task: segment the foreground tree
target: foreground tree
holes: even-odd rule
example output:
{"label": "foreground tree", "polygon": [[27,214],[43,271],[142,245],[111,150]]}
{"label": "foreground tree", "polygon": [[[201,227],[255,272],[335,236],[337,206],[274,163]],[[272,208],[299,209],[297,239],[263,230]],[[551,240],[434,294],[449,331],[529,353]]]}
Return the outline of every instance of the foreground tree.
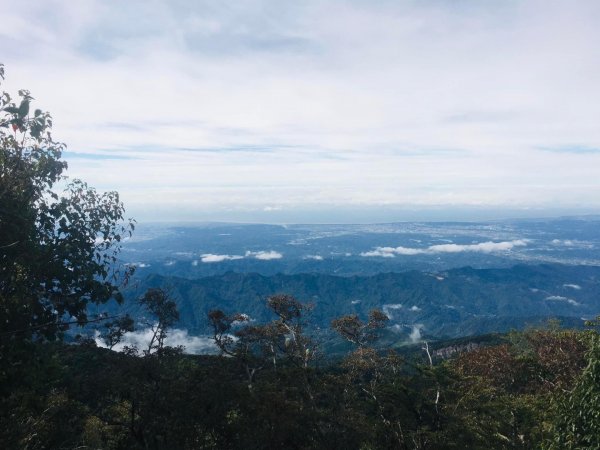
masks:
{"label": "foreground tree", "polygon": [[333,320],[331,326],[340,336],[349,342],[361,348],[377,339],[377,332],[383,328],[389,319],[382,311],[376,310],[372,310],[369,314],[369,318],[367,322],[363,322],[356,314],[341,317]]}
{"label": "foreground tree", "polygon": [[[73,324],[83,325],[91,320],[107,320],[106,316],[90,319],[87,312],[89,303],[100,304],[111,299],[122,300],[118,287],[131,273],[130,269],[119,266],[117,259],[122,239],[134,229],[133,221],[124,221],[124,208],[116,192],[99,193],[82,181],[66,179],[64,175],[67,165],[62,156],[65,146],[51,135],[52,119],[49,113],[31,107],[34,99],[28,91],[20,90],[14,100],[7,92],[0,93],[0,422],[6,431],[0,437],[0,448],[46,448],[71,447],[70,442],[77,432],[83,412],[59,391],[49,390],[48,378],[56,368],[53,364],[56,346],[42,346],[43,341],[56,339]],[[55,442],[48,434],[61,429],[60,440]],[[4,78],[4,68],[0,64],[0,85]],[[68,422],[62,419],[70,412],[74,412]],[[56,426],[59,422],[66,427]]]}
{"label": "foreground tree", "polygon": [[[116,257],[121,247],[121,240],[134,229],[133,221],[124,222],[124,208],[116,192],[99,193],[82,181],[76,180],[67,183],[64,174],[68,164],[60,158],[66,145],[54,140],[51,134],[52,119],[49,113],[31,107],[32,97],[28,91],[20,90],[16,102],[6,91],[0,95],[0,357],[14,341],[37,337],[52,339],[73,323],[84,324],[88,319],[86,308],[89,303],[102,303],[111,299],[122,300],[118,287],[119,282],[128,277],[130,270],[118,266]],[[5,74],[0,65],[0,82]],[[65,189],[59,193],[56,185],[62,185]]]}
{"label": "foreground tree", "polygon": [[168,331],[179,319],[179,315],[176,304],[165,290],[158,288],[150,288],[139,300],[140,305],[144,306],[151,316],[150,318],[146,319],[145,325],[151,330],[151,338],[148,344],[148,348],[144,352],[145,355],[149,355],[153,352],[162,352]]}
{"label": "foreground tree", "polygon": [[305,331],[305,313],[312,309],[312,305],[301,303],[292,296],[282,294],[270,296],[266,301],[267,308],[275,315],[276,319],[266,324],[258,325],[247,324],[249,317],[243,314],[226,315],[222,310],[211,310],[208,314],[209,322],[213,330],[213,339],[221,354],[234,357],[241,363],[245,370],[250,388],[257,373],[267,366],[271,366],[275,372],[278,368],[278,360],[298,368],[306,370],[317,355],[317,344]]}
{"label": "foreground tree", "polygon": [[111,350],[122,341],[127,332],[134,332],[134,320],[127,314],[124,316],[118,317],[103,324],[103,329],[100,333],[100,337],[106,345]]}

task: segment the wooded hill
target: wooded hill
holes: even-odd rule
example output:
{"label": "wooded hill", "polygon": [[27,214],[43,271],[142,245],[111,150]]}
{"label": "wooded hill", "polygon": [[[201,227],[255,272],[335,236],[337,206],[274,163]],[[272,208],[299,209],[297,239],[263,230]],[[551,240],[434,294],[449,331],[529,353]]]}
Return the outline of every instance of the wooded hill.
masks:
{"label": "wooded hill", "polygon": [[[218,308],[228,312],[244,313],[259,321],[270,320],[269,312],[264,307],[264,300],[271,295],[286,293],[314,305],[311,315],[311,324],[326,330],[333,318],[348,314],[366,315],[374,308],[384,310],[391,318],[389,325],[399,324],[396,331],[398,341],[405,341],[413,326],[422,326],[422,333],[436,339],[506,331],[544,323],[550,318],[560,318],[563,324],[571,326],[583,326],[583,318],[594,318],[600,311],[600,267],[588,266],[569,266],[555,264],[535,266],[520,265],[505,269],[483,269],[461,268],[434,274],[416,271],[365,276],[341,277],[321,274],[269,275],[231,273],[193,280],[181,278],[152,275],[133,281],[124,293],[127,300],[121,308],[136,318],[140,313],[136,300],[149,288],[159,287],[167,290],[178,306],[180,317],[177,327],[186,329],[195,334],[207,334],[210,327],[205,315],[212,309]],[[104,311],[108,307],[104,305],[93,311]]]}
{"label": "wooded hill", "polygon": [[[304,364],[306,354],[284,344],[272,354],[263,347],[267,334],[237,332],[239,340],[226,350],[231,356],[194,356],[181,354],[180,350],[162,346],[155,351],[118,353],[96,346],[91,340],[72,345],[35,342],[21,348],[21,363],[2,370],[0,414],[0,444],[2,448],[191,449],[512,449],[591,449],[600,446],[597,417],[599,392],[600,344],[597,332],[550,329],[516,333],[487,339],[437,344],[439,352],[421,343],[404,353],[374,351],[370,340],[358,341],[343,359],[325,364],[317,356]],[[367,322],[349,320],[345,331],[367,332]],[[250,347],[235,347],[243,340]],[[434,356],[431,365],[427,350]]]}

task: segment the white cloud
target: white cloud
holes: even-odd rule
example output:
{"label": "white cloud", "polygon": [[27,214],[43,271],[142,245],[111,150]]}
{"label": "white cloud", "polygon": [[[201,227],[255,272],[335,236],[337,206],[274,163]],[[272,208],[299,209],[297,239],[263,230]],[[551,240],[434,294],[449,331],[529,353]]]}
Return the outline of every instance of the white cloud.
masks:
{"label": "white cloud", "polygon": [[246,251],[245,255],[214,254],[205,254],[201,255],[201,261],[204,263],[213,263],[234,260],[238,260],[246,258],[252,258],[260,260],[268,260],[279,259],[283,257],[281,253],[274,251]]}
{"label": "white cloud", "polygon": [[237,327],[242,326],[249,323],[254,322],[257,320],[252,318],[247,314],[243,313],[240,314],[241,320],[237,320],[232,322],[232,326]]}
{"label": "white cloud", "polygon": [[422,337],[422,335],[421,330],[425,327],[421,324],[416,324],[412,326],[411,332],[408,338],[412,341],[410,342],[416,343],[420,341]]}
{"label": "white cloud", "polygon": [[305,259],[309,259],[318,261],[322,261],[323,259],[324,258],[320,255],[307,255],[303,258]]}
{"label": "white cloud", "polygon": [[546,300],[553,301],[559,301],[566,302],[572,305],[577,306],[580,304],[575,300],[567,297],[557,295],[554,295],[546,297]]}
{"label": "white cloud", "polygon": [[102,0],[41,2],[24,0],[15,8],[4,8],[0,41],[10,89],[29,88],[42,107],[54,113],[55,135],[75,152],[104,155],[104,159],[72,158],[69,173],[99,187],[119,190],[128,208],[161,220],[164,210],[180,215],[251,208],[262,212],[265,203],[286,209],[328,205],[425,206],[487,205],[517,208],[579,205],[599,207],[598,152],[563,149],[600,147],[599,104],[588,99],[600,97],[598,40],[600,5],[594,0],[571,2],[528,0],[517,2],[343,2],[335,1],[281,2],[273,0],[210,4],[192,1],[187,3]]}
{"label": "white cloud", "polygon": [[364,257],[383,257],[390,258],[395,256],[393,252],[388,252],[381,250],[372,250],[374,251],[362,252],[360,255]]}
{"label": "white cloud", "polygon": [[420,254],[425,252],[426,251],[421,249],[415,248],[409,248],[400,246],[395,248],[389,247],[383,247],[379,249],[381,252],[386,253],[391,253],[399,255],[415,255]]}
{"label": "white cloud", "polygon": [[245,255],[247,257],[251,257],[260,260],[269,260],[280,259],[284,256],[282,254],[276,251],[261,251],[255,252],[247,251]]}
{"label": "white cloud", "polygon": [[410,311],[419,311],[422,309],[418,307],[419,306],[413,305],[410,309]]}
{"label": "white cloud", "polygon": [[563,287],[572,288],[570,289],[580,290],[582,289],[580,285],[574,284],[563,284]]}
{"label": "white cloud", "polygon": [[385,304],[381,307],[384,313],[388,318],[388,319],[393,320],[394,316],[393,311],[395,311],[399,310],[403,308],[403,304]]}
{"label": "white cloud", "polygon": [[447,253],[470,252],[480,252],[487,253],[501,251],[507,251],[512,249],[515,247],[525,246],[528,244],[523,240],[512,240],[514,241],[496,242],[486,242],[475,244],[462,245],[456,244],[445,244],[430,246],[428,251],[432,253]]}
{"label": "white cloud", "polygon": [[210,263],[221,262],[229,260],[236,260],[243,259],[243,256],[237,255],[230,255],[224,254],[226,255],[218,254],[204,254],[200,256],[203,263]]}
{"label": "white cloud", "polygon": [[[216,353],[217,349],[212,338],[205,336],[193,336],[188,334],[187,330],[177,329],[173,329],[168,331],[168,335],[165,341],[165,345],[176,347],[177,346],[185,346],[184,352],[190,354],[199,354]],[[113,350],[118,351],[122,351],[125,346],[136,346],[140,351],[146,349],[152,337],[152,329],[147,329],[126,333],[121,343],[115,346]],[[98,346],[105,347],[104,343],[96,334],[95,340]]]}
{"label": "white cloud", "polygon": [[563,240],[557,239],[555,239],[551,241],[551,243],[556,246],[572,247],[583,248],[592,248],[594,247],[593,243],[585,241],[567,239]]}
{"label": "white cloud", "polygon": [[489,253],[507,251],[511,250],[515,247],[527,246],[527,240],[512,240],[514,241],[494,242],[489,241],[476,244],[467,244],[463,245],[455,244],[446,244],[434,245],[421,249],[417,248],[395,247],[378,247],[374,250],[361,253],[361,256],[368,257],[393,257],[397,255],[408,255],[431,254],[447,253],[476,252]]}

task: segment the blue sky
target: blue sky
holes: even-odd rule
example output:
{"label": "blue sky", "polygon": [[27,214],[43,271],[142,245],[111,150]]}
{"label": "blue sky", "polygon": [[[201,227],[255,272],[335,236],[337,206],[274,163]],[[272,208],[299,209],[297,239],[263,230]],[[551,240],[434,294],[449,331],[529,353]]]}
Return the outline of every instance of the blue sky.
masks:
{"label": "blue sky", "polygon": [[55,120],[54,136],[68,145],[69,174],[104,190],[119,190],[131,214],[143,220],[234,220],[279,222],[411,220],[421,218],[448,218],[600,212],[600,183],[600,3],[596,1],[282,1],[21,1],[18,8],[3,0],[3,20],[0,38],[8,92],[26,87]]}

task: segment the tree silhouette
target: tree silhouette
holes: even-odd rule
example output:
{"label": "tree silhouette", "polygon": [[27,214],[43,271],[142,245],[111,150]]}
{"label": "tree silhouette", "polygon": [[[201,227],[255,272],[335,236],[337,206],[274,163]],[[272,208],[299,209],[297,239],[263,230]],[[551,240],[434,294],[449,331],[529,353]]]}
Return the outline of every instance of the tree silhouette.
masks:
{"label": "tree silhouette", "polygon": [[[31,107],[33,99],[29,91],[19,90],[17,102],[5,91],[0,96],[0,349],[5,348],[9,340],[41,337],[52,339],[74,322],[84,324],[88,319],[86,306],[90,303],[103,303],[112,298],[121,301],[122,297],[118,290],[119,283],[127,280],[132,270],[118,264],[117,257],[123,239],[134,229],[134,221],[124,222],[124,207],[116,192],[99,193],[81,180],[67,180],[64,175],[67,165],[61,156],[66,146],[51,137],[52,119],[49,113]],[[0,82],[5,74],[1,65]]]}

